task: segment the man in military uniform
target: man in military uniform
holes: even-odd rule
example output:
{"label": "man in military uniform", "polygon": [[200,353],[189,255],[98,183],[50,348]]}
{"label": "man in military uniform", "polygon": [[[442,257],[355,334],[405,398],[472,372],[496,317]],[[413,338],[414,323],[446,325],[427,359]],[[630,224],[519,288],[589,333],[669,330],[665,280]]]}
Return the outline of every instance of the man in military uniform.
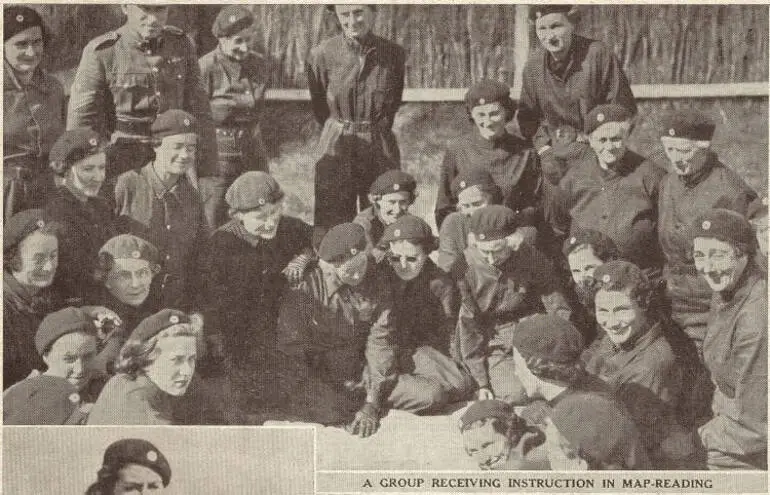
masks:
{"label": "man in military uniform", "polygon": [[323,129],[319,144],[320,160],[316,163],[315,180],[315,219],[314,246],[318,244],[330,227],[349,220],[355,216],[357,200],[363,209],[367,204],[367,189],[376,177],[386,170],[400,167],[400,154],[392,128],[395,115],[401,103],[405,72],[405,52],[401,46],[371,33],[376,8],[370,5],[334,5],[326,7],[336,15],[343,32],[312,48],[306,68],[313,109],[316,119]]}
{"label": "man in military uniform", "polygon": [[[108,162],[108,177],[113,180],[124,171],[138,168],[150,161],[152,154],[150,143],[150,127],[157,115],[171,109],[182,109],[194,115],[201,123],[202,141],[209,144],[201,146],[202,154],[198,161],[198,168],[207,168],[213,157],[206,154],[215,151],[209,102],[203,91],[194,45],[181,29],[165,25],[170,6],[125,4],[121,7],[128,19],[122,27],[93,39],[85,48],[73,83],[68,111],[67,128],[89,127],[106,136],[112,136],[113,146]],[[197,170],[192,166],[187,172],[193,184],[197,186]]]}
{"label": "man in military uniform", "polygon": [[546,161],[549,154],[568,161],[571,155],[583,155],[575,141],[584,127],[584,120],[588,112],[596,105],[607,103],[617,103],[627,108],[631,114],[635,114],[637,109],[630,87],[619,61],[612,51],[602,43],[574,34],[579,13],[572,5],[544,5],[530,6],[529,18],[534,25],[536,34],[542,46],[527,61],[523,73],[523,84],[517,117],[522,136],[532,140],[536,150]]}
{"label": "man in military uniform", "polygon": [[264,105],[264,95],[269,73],[263,59],[250,50],[253,34],[254,17],[246,7],[239,5],[228,5],[223,7],[217,16],[212,27],[212,33],[218,40],[218,46],[199,60],[204,89],[210,101],[216,132],[218,155],[216,166],[211,170],[201,171],[201,188],[204,198],[206,218],[210,228],[215,229],[228,220],[224,199],[226,190],[238,176],[247,171],[268,171],[266,151],[263,143],[259,117]]}

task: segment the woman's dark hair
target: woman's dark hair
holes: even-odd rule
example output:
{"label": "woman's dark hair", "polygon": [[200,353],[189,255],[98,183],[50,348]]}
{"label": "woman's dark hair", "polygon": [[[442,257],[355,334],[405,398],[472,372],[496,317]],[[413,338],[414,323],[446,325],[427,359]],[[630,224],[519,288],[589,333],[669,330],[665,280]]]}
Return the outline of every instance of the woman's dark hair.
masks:
{"label": "woman's dark hair", "polygon": [[587,374],[580,360],[573,364],[563,364],[532,356],[525,359],[528,368],[533,375],[544,380],[549,380],[568,385],[572,384],[584,378]]}
{"label": "woman's dark hair", "polygon": [[112,146],[108,141],[100,140],[95,151],[91,150],[81,150],[70,153],[64,161],[50,161],[49,166],[57,176],[65,176],[74,163],[95,154],[102,153],[109,154]]}
{"label": "woman's dark hair", "polygon": [[97,473],[97,480],[87,488],[84,495],[113,495],[114,493],[115,486],[118,480],[118,476],[120,468],[119,466],[102,466]]}
{"label": "woman's dark hair", "polygon": [[[115,258],[110,253],[104,252],[100,252],[97,257],[96,266],[94,270],[93,277],[95,281],[101,284],[105,283],[110,272],[114,266],[115,262]],[[161,267],[156,263],[149,262],[153,276],[157,275],[160,271]]]}
{"label": "woman's dark hair", "polygon": [[203,330],[190,323],[179,323],[161,331],[160,333],[145,341],[135,339],[131,339],[126,342],[120,352],[115,365],[115,369],[116,373],[124,373],[135,379],[138,376],[143,373],[144,368],[152,364],[160,352],[157,348],[157,344],[159,340],[167,337],[188,336],[195,337],[198,345],[202,345],[201,339]]}

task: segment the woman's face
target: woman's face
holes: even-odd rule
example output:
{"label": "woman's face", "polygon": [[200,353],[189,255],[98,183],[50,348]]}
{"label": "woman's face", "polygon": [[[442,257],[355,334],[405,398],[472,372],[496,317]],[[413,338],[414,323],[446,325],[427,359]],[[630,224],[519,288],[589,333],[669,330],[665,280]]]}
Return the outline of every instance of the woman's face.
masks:
{"label": "woman's face", "polygon": [[118,473],[118,478],[115,484],[114,495],[139,495],[147,493],[159,493],[163,492],[164,488],[162,477],[155,471],[145,466],[137,464],[128,464],[122,467]]}
{"label": "woman's face", "polygon": [[192,336],[169,336],[159,338],[155,349],[157,356],[152,363],[145,368],[145,374],[158,388],[172,396],[181,396],[185,394],[194,374],[197,356],[196,338]]}
{"label": "woman's face", "polygon": [[142,259],[124,258],[116,258],[105,282],[105,286],[108,290],[116,299],[125,304],[130,306],[137,307],[144,303],[149,295],[151,285],[153,277],[153,271],[150,262]]}
{"label": "woman's face", "polygon": [[86,197],[96,197],[98,194],[105,180],[106,174],[106,154],[102,151],[79,160],[73,164],[70,170],[70,176],[72,181],[72,185]]}
{"label": "woman's face", "polygon": [[28,73],[34,71],[41,62],[44,50],[42,31],[38,25],[19,32],[4,42],[4,57],[13,70],[19,73]]}
{"label": "woman's face", "polygon": [[490,140],[501,137],[505,134],[505,126],[508,120],[507,112],[501,103],[496,102],[474,106],[471,111],[471,118],[476,125],[479,133],[485,140]]}
{"label": "woman's face", "polygon": [[79,332],[74,332],[62,336],[53,343],[47,353],[42,356],[48,368],[45,374],[64,378],[81,391],[89,381],[93,371],[93,360],[97,352],[96,340],[94,336]]}
{"label": "woman's face", "polygon": [[283,210],[282,206],[282,202],[271,204],[267,204],[257,209],[244,212],[238,212],[234,215],[243,225],[245,230],[250,234],[267,240],[272,239],[276,236],[278,227]]}
{"label": "woman's face", "polygon": [[588,468],[587,462],[581,458],[578,451],[559,431],[550,419],[547,419],[546,436],[546,444],[550,466],[552,471],[586,471]]}

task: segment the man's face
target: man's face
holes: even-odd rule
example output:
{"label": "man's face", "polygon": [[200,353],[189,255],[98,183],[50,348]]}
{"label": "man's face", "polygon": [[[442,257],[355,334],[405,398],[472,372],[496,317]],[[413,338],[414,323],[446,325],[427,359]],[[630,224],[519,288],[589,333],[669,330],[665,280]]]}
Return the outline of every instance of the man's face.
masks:
{"label": "man's face", "polygon": [[148,378],[161,390],[172,396],[179,396],[184,395],[190,383],[195,370],[197,357],[196,344],[196,338],[192,336],[171,336],[159,338],[156,346],[157,356],[153,362],[144,369]]}
{"label": "man's face", "polygon": [[457,210],[465,216],[470,217],[473,213],[475,211],[490,204],[490,199],[488,194],[482,191],[480,187],[476,185],[474,185],[459,192],[458,197]]}
{"label": "man's face", "polygon": [[122,9],[127,18],[126,23],[133,30],[143,39],[148,39],[155,38],[161,35],[163,27],[166,25],[169,13],[169,7],[144,4],[143,5],[131,4],[123,4]]}
{"label": "man's face", "polygon": [[612,167],[619,160],[623,157],[627,150],[626,143],[630,127],[630,122],[610,122],[600,126],[589,135],[589,143],[601,163]]}
{"label": "man's face", "polygon": [[466,453],[475,460],[482,470],[499,470],[508,468],[507,463],[511,450],[511,442],[504,434],[496,431],[493,425],[493,420],[490,418],[485,424],[467,429],[462,434],[463,442]]}
{"label": "man's face", "polygon": [[768,254],[768,215],[764,215],[753,219],[750,222],[754,230],[759,247],[759,251],[762,257],[767,258]]}
{"label": "man's face", "polygon": [[45,374],[64,378],[79,390],[86,386],[93,373],[93,360],[97,352],[96,339],[93,335],[78,332],[67,334],[56,340],[51,346],[49,351],[42,357],[48,368]]}
{"label": "man's face", "polygon": [[619,346],[646,330],[644,311],[630,296],[627,291],[611,291],[600,289],[595,295],[595,311],[597,322],[608,337],[614,344]]}
{"label": "man's face", "polygon": [[154,163],[157,171],[175,175],[182,175],[187,169],[195,164],[197,148],[197,135],[194,133],[185,133],[163,137],[161,142],[155,149],[156,158]]}
{"label": "man's face", "polygon": [[38,25],[24,30],[11,37],[4,42],[4,55],[5,59],[13,70],[19,73],[28,73],[34,71],[41,62],[44,50],[42,31]]}
{"label": "man's face", "polygon": [[13,277],[22,285],[37,288],[44,288],[50,286],[54,278],[58,263],[58,240],[56,236],[35,231],[21,241],[18,248],[18,253],[20,261],[20,270],[12,273]]}
{"label": "man's face", "polygon": [[95,154],[88,156],[74,163],[70,170],[70,176],[72,180],[72,185],[86,197],[97,197],[105,180],[106,174],[106,155],[103,151]]}
{"label": "man's face", "polygon": [[219,42],[220,50],[227,56],[237,61],[242,61],[246,59],[249,53],[250,47],[253,40],[253,30],[249,27],[231,36],[218,38]]}
{"label": "man's face", "polygon": [[559,59],[563,58],[568,52],[571,46],[575,27],[565,13],[552,13],[540,17],[535,22],[535,30],[538,38],[543,47],[555,57]]}
{"label": "man's face", "polygon": [[149,294],[152,280],[154,275],[150,262],[142,259],[124,258],[116,258],[105,282],[105,286],[114,297],[121,302],[130,306],[137,307],[144,303]]}
{"label": "man's face", "polygon": [[422,246],[414,244],[408,241],[390,242],[389,263],[399,278],[405,281],[412,280],[418,276],[423,268],[428,258]]}
{"label": "man's face", "polygon": [[239,212],[235,215],[237,219],[241,221],[246,231],[250,234],[267,240],[272,239],[276,236],[278,227],[283,210],[282,206],[282,202],[271,204],[267,204],[257,209],[244,212]]}
{"label": "man's face", "polygon": [[580,457],[579,451],[565,438],[561,434],[551,420],[547,418],[546,435],[546,444],[551,471],[585,471],[589,469],[586,461]]}
{"label": "man's face", "polygon": [[374,22],[374,13],[370,7],[366,5],[335,5],[335,12],[344,34],[347,38],[355,38],[359,39],[369,34],[373,28]]}
{"label": "man's face", "polygon": [[407,213],[412,198],[411,193],[404,191],[382,194],[381,198],[376,201],[378,217],[384,225],[389,225],[393,223],[402,216]]}
{"label": "man's face", "polygon": [[156,472],[148,467],[136,464],[128,464],[122,467],[118,473],[118,478],[115,485],[114,495],[139,495],[147,493],[160,493],[164,491],[162,477]]}
{"label": "man's face", "polygon": [[510,257],[513,252],[506,239],[493,240],[489,241],[482,241],[475,239],[474,245],[481,256],[489,265],[498,266],[505,262]]}
{"label": "man's face", "polygon": [[691,175],[697,173],[702,167],[705,157],[706,148],[698,146],[697,142],[689,139],[665,136],[662,136],[661,141],[666,155],[670,161],[674,171],[677,175],[684,176]]}
{"label": "man's face", "polygon": [[505,134],[505,126],[508,119],[507,112],[501,103],[497,102],[474,106],[471,111],[471,117],[477,127],[480,134],[484,139],[489,140],[501,137]]}
{"label": "man's face", "polygon": [[527,396],[534,399],[540,397],[539,390],[539,385],[540,381],[529,369],[524,358],[515,347],[513,349],[514,367],[516,375],[519,379],[526,392]]}
{"label": "man's face", "polygon": [[712,238],[696,237],[693,242],[693,256],[696,268],[700,275],[704,277],[711,288],[715,292],[720,292],[734,288],[736,283],[746,267],[748,260],[745,254],[739,257],[735,249],[731,244]]}

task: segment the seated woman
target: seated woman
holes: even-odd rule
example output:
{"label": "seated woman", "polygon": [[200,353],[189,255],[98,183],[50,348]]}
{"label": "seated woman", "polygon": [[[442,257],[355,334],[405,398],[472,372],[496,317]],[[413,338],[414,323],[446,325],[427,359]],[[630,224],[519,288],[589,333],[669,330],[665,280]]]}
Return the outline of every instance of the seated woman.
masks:
{"label": "seated woman", "polygon": [[157,299],[151,297],[154,278],[160,271],[158,250],[150,243],[139,237],[129,234],[122,234],[108,240],[99,251],[95,277],[103,286],[98,302],[116,312],[122,320],[122,325],[115,325],[112,320],[103,320],[99,322],[101,328],[99,345],[100,353],[95,365],[98,369],[111,373],[115,361],[130,332],[143,320],[156,312]]}
{"label": "seated woman", "polygon": [[476,461],[482,470],[540,470],[548,468],[544,445],[545,437],[544,433],[536,427],[527,425],[526,421],[515,413],[512,406],[502,401],[493,399],[473,402],[460,418],[460,429],[466,453]]}
{"label": "seated woman", "polygon": [[187,314],[177,310],[165,309],[141,321],[121,350],[116,368],[117,374],[110,379],[94,405],[87,424],[118,425],[164,425],[184,423],[187,416],[182,408],[188,404],[181,399],[188,391],[195,371],[198,345],[202,331]]}
{"label": "seated woman", "polygon": [[104,382],[100,380],[93,365],[96,354],[96,329],[93,318],[80,308],[68,307],[49,315],[43,320],[35,336],[35,345],[47,369],[16,384],[5,391],[3,399],[4,424],[84,424],[88,412]]}

